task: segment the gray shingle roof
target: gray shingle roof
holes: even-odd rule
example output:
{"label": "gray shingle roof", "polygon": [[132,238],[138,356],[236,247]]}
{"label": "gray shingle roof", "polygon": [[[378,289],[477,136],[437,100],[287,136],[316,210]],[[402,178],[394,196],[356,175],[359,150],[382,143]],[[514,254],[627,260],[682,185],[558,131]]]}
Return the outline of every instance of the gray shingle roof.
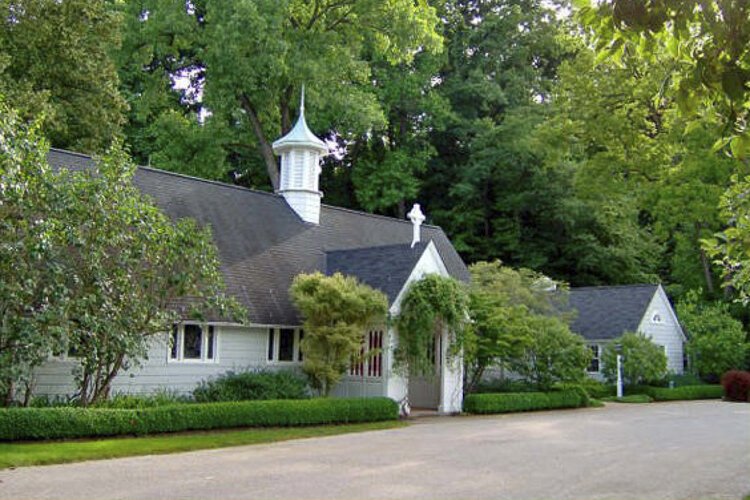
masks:
{"label": "gray shingle roof", "polygon": [[570,292],[569,303],[570,307],[578,311],[575,320],[571,326],[571,330],[590,340],[606,340],[613,339],[628,331],[636,331],[642,319],[651,300],[658,289],[658,285],[644,284],[634,285],[572,288]]}
{"label": "gray shingle roof", "polygon": [[347,275],[356,277],[359,281],[384,292],[389,300],[389,304],[393,304],[415,266],[427,247],[427,243],[421,242],[411,248],[411,243],[346,250],[331,251],[327,252],[326,273],[331,275],[337,272]]}
{"label": "gray shingle roof", "polygon": [[[246,306],[252,323],[296,325],[301,322],[288,294],[293,277],[302,272],[326,271],[326,253],[334,251],[409,244],[413,235],[411,222],[326,205],[322,205],[320,224],[314,225],[303,222],[281,196],[140,166],[135,174],[134,183],[173,219],[189,217],[211,227],[219,253],[227,291]],[[422,239],[433,241],[451,276],[464,281],[470,279],[467,268],[441,228],[423,224]],[[47,158],[54,168],[86,168],[92,165],[91,157],[60,150],[51,150]],[[370,276],[373,262],[363,262],[358,272]]]}

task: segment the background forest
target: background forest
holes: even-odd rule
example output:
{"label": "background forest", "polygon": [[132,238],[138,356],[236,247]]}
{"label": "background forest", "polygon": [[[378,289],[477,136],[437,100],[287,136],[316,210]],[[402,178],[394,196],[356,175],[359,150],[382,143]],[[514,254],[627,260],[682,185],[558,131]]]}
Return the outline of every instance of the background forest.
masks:
{"label": "background forest", "polygon": [[[0,93],[24,118],[41,120],[41,130],[53,146],[97,155],[119,138],[139,164],[270,191],[278,180],[270,143],[289,129],[297,113],[301,86],[306,85],[308,123],[334,150],[325,162],[321,183],[326,203],[400,217],[415,200],[423,205],[429,222],[443,227],[467,262],[500,259],[509,266],[529,268],[575,286],[662,281],[674,299],[731,302],[737,289],[726,286],[721,269],[700,243],[726,229],[732,215],[719,203],[737,175],[741,180],[750,170],[743,156],[742,113],[704,106],[686,74],[685,54],[692,50],[676,29],[660,39],[647,7],[635,12],[617,12],[617,1],[597,9],[547,0],[432,0],[428,2],[364,0],[249,0],[227,1],[0,0],[4,26],[0,33]],[[748,74],[703,67],[702,71],[715,71],[727,96],[744,95]],[[648,27],[645,44],[605,31],[613,14],[620,26]],[[743,308],[732,304],[732,314],[743,321]]]}

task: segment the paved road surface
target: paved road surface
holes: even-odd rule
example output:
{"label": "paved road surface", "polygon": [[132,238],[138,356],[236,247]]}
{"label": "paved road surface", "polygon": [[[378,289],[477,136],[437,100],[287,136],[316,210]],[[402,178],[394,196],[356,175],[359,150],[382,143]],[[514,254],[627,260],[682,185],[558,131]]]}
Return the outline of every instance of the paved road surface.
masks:
{"label": "paved road surface", "polygon": [[426,418],[406,428],[261,445],[160,456],[152,456],[0,471],[0,498],[131,499],[213,498],[294,499],[329,498],[343,499],[376,498],[407,499],[436,498],[591,499],[739,499],[750,493],[750,404],[716,402],[693,402],[640,405],[610,404],[605,408],[480,417]]}

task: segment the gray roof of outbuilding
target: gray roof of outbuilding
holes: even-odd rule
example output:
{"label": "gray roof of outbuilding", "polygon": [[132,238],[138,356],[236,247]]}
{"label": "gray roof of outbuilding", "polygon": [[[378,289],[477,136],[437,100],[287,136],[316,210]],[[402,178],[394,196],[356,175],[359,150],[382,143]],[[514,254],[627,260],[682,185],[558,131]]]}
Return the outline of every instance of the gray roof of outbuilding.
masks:
{"label": "gray roof of outbuilding", "polygon": [[342,274],[356,277],[359,281],[384,292],[388,296],[389,304],[393,304],[399,293],[404,286],[412,271],[427,247],[427,243],[422,242],[417,244],[412,248],[410,243],[346,250],[329,251],[326,255],[326,273],[330,275],[338,272]]}
{"label": "gray roof of outbuilding", "polygon": [[590,340],[607,340],[616,338],[625,332],[631,332],[636,331],[654,295],[658,289],[658,285],[646,284],[632,285],[572,288],[570,292],[569,306],[577,311],[577,315],[571,326],[571,330]]}
{"label": "gray roof of outbuilding", "polygon": [[[320,225],[309,224],[300,219],[281,196],[218,182],[205,180],[146,167],[138,167],[134,179],[135,185],[173,219],[191,217],[202,225],[210,226],[220,255],[221,267],[229,293],[248,309],[250,320],[258,324],[296,325],[301,321],[288,293],[293,278],[300,273],[326,272],[327,253],[337,250],[363,249],[410,243],[412,236],[411,222],[325,205],[321,206]],[[422,239],[433,241],[450,275],[459,280],[468,281],[469,275],[467,268],[441,228],[423,224]],[[48,153],[48,160],[54,168],[84,169],[93,166],[92,159],[85,155],[54,149]],[[345,260],[350,272],[372,277],[374,262],[362,259],[358,267],[355,257],[368,254],[354,252]],[[379,251],[373,250],[373,255],[379,255]]]}

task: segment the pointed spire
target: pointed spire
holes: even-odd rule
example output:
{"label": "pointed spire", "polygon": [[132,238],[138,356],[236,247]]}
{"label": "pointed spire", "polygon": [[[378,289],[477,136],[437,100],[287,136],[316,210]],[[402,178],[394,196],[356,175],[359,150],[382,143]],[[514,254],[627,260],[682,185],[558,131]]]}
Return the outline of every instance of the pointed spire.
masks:
{"label": "pointed spire", "polygon": [[305,86],[303,83],[301,88],[300,107],[300,117],[304,117],[305,91]]}
{"label": "pointed spire", "polygon": [[292,147],[305,147],[314,149],[327,154],[328,149],[325,143],[311,132],[307,125],[304,114],[305,93],[303,84],[301,92],[299,116],[295,125],[285,136],[275,141],[272,146],[276,154],[280,154],[284,149]]}

